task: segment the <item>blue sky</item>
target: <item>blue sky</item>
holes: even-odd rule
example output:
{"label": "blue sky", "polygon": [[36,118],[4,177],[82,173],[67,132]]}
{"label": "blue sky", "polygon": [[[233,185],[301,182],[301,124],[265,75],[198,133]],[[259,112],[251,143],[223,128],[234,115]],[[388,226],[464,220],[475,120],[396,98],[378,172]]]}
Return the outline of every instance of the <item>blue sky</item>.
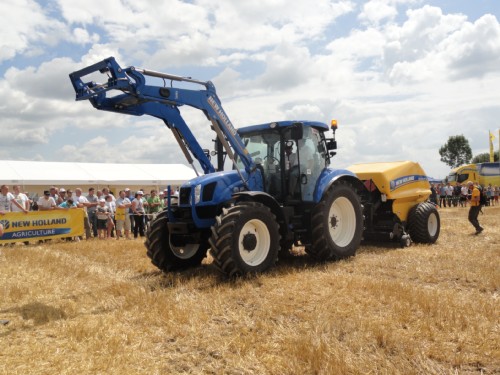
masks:
{"label": "blue sky", "polygon": [[[54,1],[8,0],[1,3],[5,20],[0,25],[0,99],[2,135],[0,139],[0,159],[17,160],[146,163],[175,163],[184,162],[173,137],[160,121],[147,117],[136,118],[98,111],[85,102],[76,102],[67,74],[112,55],[123,67],[132,65],[159,71],[213,81],[227,113],[236,127],[278,120],[306,119],[328,122],[334,117],[339,123],[337,137],[339,149],[333,166],[344,167],[357,162],[409,160],[419,161],[430,176],[444,177],[449,169],[440,159],[438,151],[451,135],[462,134],[468,138],[474,154],[488,152],[488,129],[497,132],[500,127],[500,3],[496,0],[449,0],[435,1],[413,0],[373,0],[369,1],[325,0],[210,1],[146,0],[139,1],[118,0]],[[206,118],[197,111],[186,109],[183,114],[203,143],[213,138]]]}

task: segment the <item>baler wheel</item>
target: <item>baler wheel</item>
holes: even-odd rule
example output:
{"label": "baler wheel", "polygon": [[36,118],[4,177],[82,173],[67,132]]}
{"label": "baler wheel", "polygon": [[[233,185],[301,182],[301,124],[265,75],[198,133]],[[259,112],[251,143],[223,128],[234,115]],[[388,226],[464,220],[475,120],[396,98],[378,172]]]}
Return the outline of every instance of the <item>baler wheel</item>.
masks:
{"label": "baler wheel", "polygon": [[429,202],[421,202],[410,210],[408,217],[408,230],[412,240],[416,243],[426,243],[431,244],[436,242],[439,236],[440,230],[440,219],[439,214],[435,206]]}

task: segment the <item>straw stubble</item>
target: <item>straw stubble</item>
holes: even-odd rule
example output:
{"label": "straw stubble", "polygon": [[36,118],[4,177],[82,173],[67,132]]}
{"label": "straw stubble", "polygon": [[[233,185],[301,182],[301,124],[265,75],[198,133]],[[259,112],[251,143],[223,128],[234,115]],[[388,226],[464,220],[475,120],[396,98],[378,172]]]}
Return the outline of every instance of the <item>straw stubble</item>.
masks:
{"label": "straw stubble", "polygon": [[486,207],[480,220],[487,230],[475,237],[464,208],[441,209],[442,229],[438,244],[430,246],[416,245],[403,249],[390,244],[364,244],[355,258],[318,265],[297,248],[296,256],[279,264],[266,274],[230,282],[222,279],[207,259],[201,267],[181,273],[163,274],[150,264],[141,241],[84,241],[77,243],[54,242],[40,245],[6,247],[0,248],[0,319],[9,319],[9,324],[0,327],[0,374],[293,374],[486,374],[500,372],[499,307],[500,207]]}

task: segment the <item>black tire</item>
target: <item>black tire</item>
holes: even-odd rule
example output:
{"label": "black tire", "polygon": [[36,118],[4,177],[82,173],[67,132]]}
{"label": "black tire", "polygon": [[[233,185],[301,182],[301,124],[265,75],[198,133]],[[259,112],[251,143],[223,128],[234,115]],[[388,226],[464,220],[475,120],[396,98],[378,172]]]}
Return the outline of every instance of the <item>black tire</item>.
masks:
{"label": "black tire", "polygon": [[211,246],[211,254],[214,259],[214,265],[220,269],[226,276],[233,277],[253,273],[260,273],[265,271],[276,263],[280,246],[280,238],[279,227],[275,216],[268,207],[256,202],[239,202],[225,210],[216,218],[216,222],[212,229],[212,235],[209,241]]}
{"label": "black tire", "polygon": [[418,243],[426,243],[430,244],[436,242],[439,236],[440,230],[440,219],[439,214],[436,208],[432,203],[426,202],[421,202],[410,210],[408,217],[408,231],[413,242]]}
{"label": "black tire", "polygon": [[167,224],[168,222],[167,211],[162,211],[151,223],[151,228],[146,234],[146,240],[145,245],[147,249],[147,255],[151,260],[154,265],[164,272],[176,271],[198,266],[206,256],[209,247],[208,242],[208,232],[201,232],[198,243],[182,244],[175,245],[176,239],[170,236]]}
{"label": "black tire", "polygon": [[351,185],[345,181],[340,181],[333,185],[314,209],[312,217],[312,245],[306,248],[307,253],[316,259],[322,261],[333,259],[340,259],[354,256],[359,246],[362,239],[363,227],[363,219],[362,208],[359,197]]}

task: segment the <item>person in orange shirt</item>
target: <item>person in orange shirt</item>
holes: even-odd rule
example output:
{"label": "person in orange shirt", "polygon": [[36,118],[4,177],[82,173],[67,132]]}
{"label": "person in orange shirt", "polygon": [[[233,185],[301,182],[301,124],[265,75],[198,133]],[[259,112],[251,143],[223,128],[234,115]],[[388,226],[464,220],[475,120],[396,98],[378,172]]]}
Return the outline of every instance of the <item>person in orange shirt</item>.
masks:
{"label": "person in orange shirt", "polygon": [[469,210],[468,219],[475,228],[476,230],[476,235],[481,233],[484,229],[480,225],[478,220],[478,216],[481,209],[480,202],[480,190],[474,184],[471,180],[467,182],[468,187],[471,191],[470,209]]}

